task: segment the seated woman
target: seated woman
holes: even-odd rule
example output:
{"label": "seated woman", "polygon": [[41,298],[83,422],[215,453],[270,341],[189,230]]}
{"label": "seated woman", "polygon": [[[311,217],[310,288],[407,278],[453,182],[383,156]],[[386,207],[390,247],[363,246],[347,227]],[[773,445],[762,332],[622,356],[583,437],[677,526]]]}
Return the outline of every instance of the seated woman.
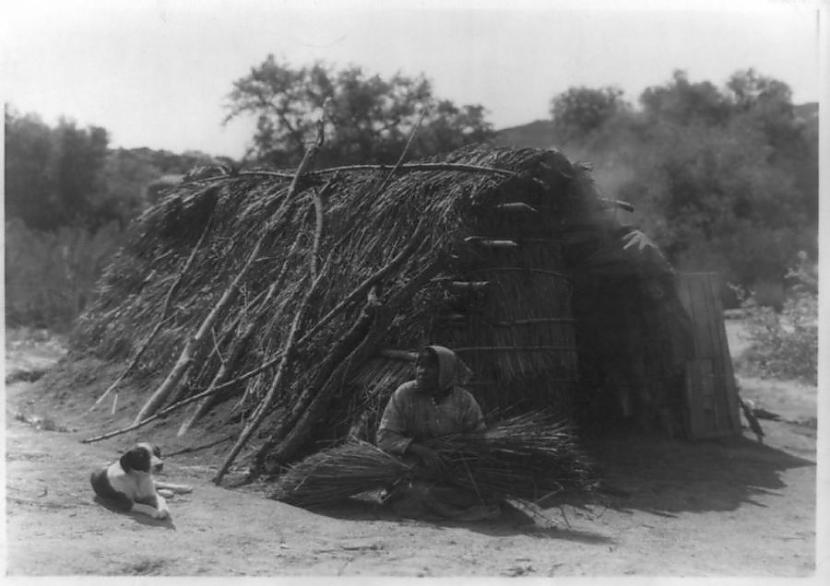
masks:
{"label": "seated woman", "polygon": [[[377,445],[385,451],[424,466],[430,478],[440,479],[444,464],[439,455],[424,442],[446,434],[482,432],[486,429],[480,406],[469,392],[461,387],[471,373],[454,352],[442,346],[431,345],[425,348],[418,356],[415,380],[404,383],[394,392],[385,409],[377,433]],[[497,516],[501,508],[483,500],[473,492],[435,480],[418,480],[404,487],[398,487],[390,497],[398,509],[410,510],[421,508],[447,518],[466,520],[477,520]]]}

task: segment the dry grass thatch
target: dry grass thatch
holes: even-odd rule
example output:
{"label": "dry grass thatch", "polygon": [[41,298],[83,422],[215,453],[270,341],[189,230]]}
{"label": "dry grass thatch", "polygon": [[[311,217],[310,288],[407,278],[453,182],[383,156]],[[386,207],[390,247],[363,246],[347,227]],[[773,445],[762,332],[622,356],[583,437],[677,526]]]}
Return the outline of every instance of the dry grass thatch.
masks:
{"label": "dry grass thatch", "polygon": [[349,442],[339,446],[318,452],[291,466],[279,479],[270,495],[274,499],[298,506],[309,507],[330,504],[364,492],[385,489],[412,475],[412,467],[395,457],[366,442]]}
{"label": "dry grass thatch", "polygon": [[584,493],[593,491],[595,480],[591,463],[578,447],[574,433],[568,424],[543,411],[535,411],[497,421],[482,433],[453,435],[436,438],[428,443],[441,457],[446,466],[438,479],[429,471],[396,458],[365,442],[351,442],[315,453],[289,468],[278,480],[270,498],[305,507],[330,504],[361,493],[388,488],[413,479],[424,478],[465,488],[479,495],[482,500],[505,499],[535,502],[566,491],[570,493]]}
{"label": "dry grass thatch", "polygon": [[308,172],[293,182],[293,175],[255,171],[206,177],[177,187],[133,225],[131,238],[104,275],[96,301],[82,318],[74,336],[74,346],[111,359],[136,358],[138,372],[161,373],[181,368],[181,380],[141,417],[184,399],[192,403],[189,421],[217,405],[238,417],[267,416],[267,437],[257,453],[253,469],[262,470],[270,460],[281,465],[325,442],[336,442],[351,434],[370,438],[379,410],[396,385],[409,377],[409,354],[427,342],[453,347],[477,374],[470,388],[488,410],[510,406],[555,408],[566,414],[577,379],[577,351],[571,307],[573,261],[566,254],[574,242],[600,247],[615,229],[585,167],[572,164],[557,151],[477,147],[460,150],[437,163],[391,170],[372,168]]}
{"label": "dry grass thatch", "polygon": [[570,424],[549,413],[533,411],[501,420],[482,434],[459,434],[436,438],[429,443],[449,465],[449,476],[454,483],[474,491],[485,497],[497,497],[535,501],[563,492],[589,492],[594,488],[595,478],[591,463],[578,446],[574,432]]}

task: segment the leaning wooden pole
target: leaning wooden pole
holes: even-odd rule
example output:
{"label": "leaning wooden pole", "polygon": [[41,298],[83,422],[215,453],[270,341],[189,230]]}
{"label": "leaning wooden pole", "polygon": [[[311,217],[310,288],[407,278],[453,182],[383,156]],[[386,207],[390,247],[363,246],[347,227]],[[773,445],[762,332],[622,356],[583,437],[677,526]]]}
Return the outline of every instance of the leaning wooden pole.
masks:
{"label": "leaning wooden pole", "polygon": [[144,341],[142,345],[128,366],[98,398],[89,410],[90,412],[105,399],[111,392],[115,390],[126,377],[137,365],[159,331],[167,321],[173,298],[185,276],[188,272],[209,230],[212,220],[213,219],[209,219],[204,228],[197,242],[194,246],[188,259],[180,270],[176,280],[169,289],[165,297],[161,314],[154,328]]}
{"label": "leaning wooden pole", "polygon": [[[293,256],[300,241],[299,234],[287,255],[279,274],[269,287],[264,298],[260,303],[253,316],[244,327],[241,333],[235,337],[231,345],[226,362],[221,365],[205,392],[211,392],[227,381],[233,367],[247,346],[262,318],[270,308],[271,301],[275,296],[287,270],[289,261]],[[215,402],[218,395],[214,392],[203,398],[181,425],[177,433],[179,437],[185,435],[193,424],[208,411]]]}
{"label": "leaning wooden pole", "polygon": [[243,430],[234,446],[224,461],[222,466],[213,480],[214,484],[219,484],[240,452],[253,434],[259,427],[264,420],[285,376],[289,362],[293,358],[300,325],[308,310],[310,301],[322,281],[325,270],[321,270],[321,272],[305,293],[296,313],[283,351],[281,360],[274,378],[265,396],[254,413],[251,420]]}
{"label": "leaning wooden pole", "polygon": [[[468,173],[494,174],[509,177],[521,178],[519,173],[506,169],[476,165],[455,163],[414,163],[400,165],[396,170],[398,174],[411,172],[428,171],[444,171]],[[314,176],[321,176],[334,173],[357,171],[365,171],[370,172],[391,170],[394,166],[386,165],[350,165],[319,169],[308,174]],[[241,171],[238,176],[269,176],[284,179],[291,178],[290,174],[272,171]]]}
{"label": "leaning wooden pole", "polygon": [[399,172],[413,143],[415,137],[428,111],[428,109],[424,107],[416,123],[413,127],[410,133],[407,141],[401,154],[391,171],[385,177],[377,191],[378,194],[384,191],[397,173]]}
{"label": "leaning wooden pole", "polygon": [[[162,384],[147,401],[134,420],[134,424],[138,424],[160,408],[192,366],[197,349],[210,332],[214,324],[234,299],[242,282],[257,259],[266,240],[272,233],[269,225],[255,244],[245,263],[204,320],[195,335],[189,338],[177,361]],[[317,140],[306,152],[297,170],[296,174],[280,207],[274,217],[279,218],[281,214],[290,204],[299,186],[300,179],[304,175],[318,153],[323,141],[323,120],[321,119],[318,128]]]}
{"label": "leaning wooden pole", "polygon": [[[219,484],[238,454],[267,415],[273,402],[277,389],[281,386],[287,362],[295,348],[295,339],[298,334],[297,327],[300,319],[307,308],[308,301],[319,283],[324,272],[323,270],[305,296],[297,313],[284,350],[277,373],[265,397],[258,407],[254,414],[251,422],[245,429],[217,475],[213,481]],[[426,224],[422,218],[406,245],[390,262],[371,277],[362,283],[349,298],[353,301],[356,292],[367,293],[369,289],[383,277],[398,267],[418,249],[423,243],[421,239],[422,232]],[[335,311],[344,306],[343,302],[321,319],[312,330],[316,330],[322,323],[326,322]],[[312,332],[308,332],[300,341],[307,340]]]}
{"label": "leaning wooden pole", "polygon": [[[318,195],[315,200],[316,218],[315,238],[311,252],[310,267],[313,281],[303,297],[294,318],[277,371],[266,395],[253,415],[251,420],[244,429],[213,481],[218,485],[229,469],[236,457],[265,418],[270,404],[274,399],[285,375],[287,365],[292,358],[301,322],[305,316],[312,298],[323,279],[325,268],[319,269],[317,256],[322,238],[323,218],[322,201]],[[324,138],[324,117],[318,121],[316,142],[305,153],[289,189],[288,197],[292,197],[298,189],[300,181],[321,148]],[[283,205],[289,203],[287,198]]]}
{"label": "leaning wooden pole", "polygon": [[[301,239],[300,232],[286,255],[285,260],[277,276],[271,284],[263,301],[241,334],[233,341],[227,363],[222,365],[212,380],[207,390],[211,390],[225,382],[230,374],[231,368],[254,333],[257,326],[263,317],[270,309],[270,303],[281,285],[288,268],[290,259],[294,256]],[[319,193],[314,189],[315,229],[315,234],[311,254],[311,264],[312,278],[316,278],[319,270],[319,254],[324,226],[324,200],[337,180],[336,174],[323,188]],[[199,419],[215,402],[217,395],[213,394],[204,398],[182,424],[177,434],[179,436],[186,434],[195,421]]]}
{"label": "leaning wooden pole", "polygon": [[[398,268],[402,262],[406,260],[419,243],[426,224],[422,218],[404,249],[388,264],[363,281],[334,308],[324,316],[297,342],[297,346],[301,347],[315,335],[335,317],[362,295],[366,295],[369,290],[394,270]],[[231,380],[218,384],[212,389],[205,390],[171,405],[158,414],[165,414],[201,399],[212,396],[253,377],[270,368],[276,366],[282,359],[285,353],[281,352],[259,366]],[[131,425],[130,429],[118,430],[115,435],[136,429]],[[150,418],[138,424],[139,427],[150,422]],[[84,441],[98,441],[105,438],[92,438]]]}
{"label": "leaning wooden pole", "polygon": [[402,306],[441,269],[437,263],[425,268],[383,304],[369,302],[351,329],[333,351],[342,355],[328,372],[323,372],[317,383],[310,385],[295,402],[291,413],[287,415],[283,423],[256,455],[254,465],[249,474],[250,479],[256,476],[265,468],[266,458],[281,463],[289,462],[309,438],[313,426],[324,414],[332,396],[348,377],[351,371],[360,367],[375,351],[384,334]]}
{"label": "leaning wooden pole", "polygon": [[[266,443],[258,452],[249,473],[249,478],[255,477],[262,471],[269,451],[280,443],[276,458],[283,459],[290,456],[296,448],[306,437],[309,423],[319,415],[320,404],[325,405],[331,388],[331,377],[333,372],[340,371],[348,356],[353,355],[355,348],[363,348],[378,313],[390,319],[405,299],[409,299],[424,283],[434,276],[438,269],[438,265],[431,265],[422,271],[400,291],[392,296],[384,307],[380,306],[372,294],[368,294],[368,300],[357,320],[350,329],[333,347],[324,361],[318,367],[312,380],[295,400],[290,410],[282,419]],[[424,244],[423,233],[426,223],[422,217],[403,249],[385,266],[376,273],[377,278],[370,280],[374,285],[380,281],[379,275],[387,275],[398,268]],[[380,328],[386,330],[387,322]]]}
{"label": "leaning wooden pole", "polygon": [[143,406],[134,420],[135,425],[153,414],[164,402],[179,382],[189,370],[193,363],[196,351],[210,333],[212,327],[228,305],[233,301],[241,283],[258,257],[265,240],[269,235],[270,230],[266,230],[255,245],[243,266],[238,272],[219,300],[211,310],[194,335],[188,339],[176,362],[168,375],[163,382]]}
{"label": "leaning wooden pole", "polygon": [[265,444],[259,448],[248,473],[248,478],[253,479],[261,473],[266,458],[271,449],[288,435],[306,410],[308,405],[318,393],[320,388],[331,378],[332,373],[337,371],[349,355],[366,335],[371,326],[377,308],[372,300],[368,300],[357,319],[343,337],[338,340],[328,352],[324,360],[316,367],[314,376],[297,398],[293,400],[291,408],[281,419]]}
{"label": "leaning wooden pole", "polygon": [[141,421],[119,429],[81,440],[81,443],[93,443],[128,433],[145,426],[155,421],[164,417],[170,413],[213,394],[220,392],[225,389],[212,389],[180,400],[158,411],[154,414]]}

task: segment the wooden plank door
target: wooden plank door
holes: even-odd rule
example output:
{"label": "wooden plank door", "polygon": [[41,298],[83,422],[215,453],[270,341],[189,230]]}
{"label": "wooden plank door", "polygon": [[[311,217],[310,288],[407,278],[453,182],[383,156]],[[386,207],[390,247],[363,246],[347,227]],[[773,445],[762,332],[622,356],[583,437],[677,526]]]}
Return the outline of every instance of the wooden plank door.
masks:
{"label": "wooden plank door", "polygon": [[720,281],[717,273],[685,273],[678,276],[678,295],[692,322],[694,345],[694,357],[687,362],[686,377],[686,397],[690,434],[693,439],[739,435],[741,431],[737,392],[725,329],[720,292]]}

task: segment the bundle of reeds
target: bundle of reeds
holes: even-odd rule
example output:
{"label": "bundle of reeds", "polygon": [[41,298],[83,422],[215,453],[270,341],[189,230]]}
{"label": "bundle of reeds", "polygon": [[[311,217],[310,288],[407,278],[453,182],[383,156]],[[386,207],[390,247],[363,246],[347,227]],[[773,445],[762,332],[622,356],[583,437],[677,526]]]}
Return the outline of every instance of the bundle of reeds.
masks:
{"label": "bundle of reeds", "polygon": [[573,432],[569,424],[544,411],[535,411],[505,419],[494,425],[482,434],[455,434],[433,439],[429,445],[438,452],[447,464],[447,479],[454,484],[473,490],[483,497],[509,498],[536,501],[561,492],[591,492],[595,481],[591,463],[578,446]]}
{"label": "bundle of reeds", "polygon": [[407,477],[412,471],[412,467],[395,457],[366,442],[352,441],[336,447],[316,453],[290,467],[286,473],[282,475],[270,497],[293,505],[306,507],[330,504],[364,492],[386,488]]}
{"label": "bundle of reeds", "polygon": [[[562,492],[590,492],[595,482],[591,464],[579,448],[569,425],[546,412],[535,411],[502,420],[483,433],[455,434],[433,439],[428,444],[439,453],[446,465],[441,481],[469,489],[486,498],[506,498],[535,502]],[[367,442],[351,441],[339,446],[313,454],[291,467],[279,479],[270,497],[296,506],[313,507],[340,501],[364,492],[383,489],[416,478],[437,480],[428,470],[409,464]]]}

